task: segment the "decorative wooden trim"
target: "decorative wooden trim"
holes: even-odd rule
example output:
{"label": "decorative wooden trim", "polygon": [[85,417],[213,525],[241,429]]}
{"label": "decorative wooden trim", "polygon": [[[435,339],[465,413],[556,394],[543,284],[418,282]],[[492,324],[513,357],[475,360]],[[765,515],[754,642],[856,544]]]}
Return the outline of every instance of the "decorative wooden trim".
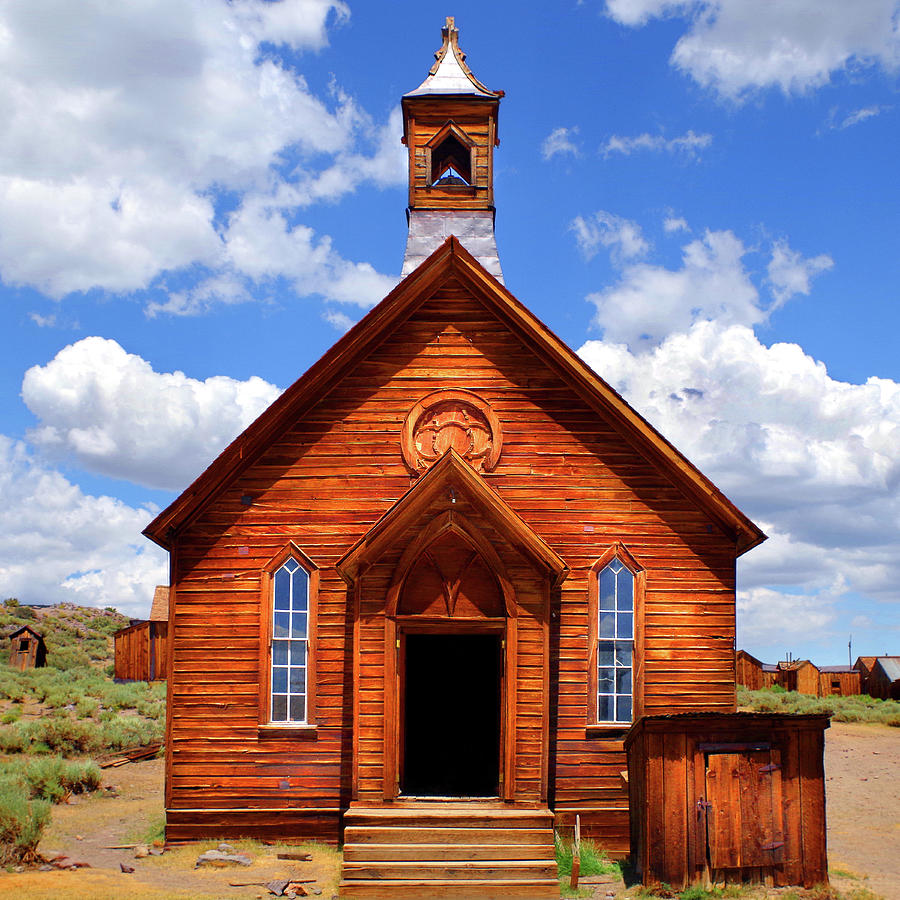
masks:
{"label": "decorative wooden trim", "polygon": [[[489,472],[495,468],[501,453],[503,438],[501,423],[491,405],[477,394],[467,390],[450,389],[431,392],[419,400],[409,411],[402,426],[400,443],[402,456],[411,473],[418,475],[439,460],[439,456],[431,456],[420,451],[417,445],[419,434],[431,426],[421,424],[427,415],[439,407],[456,405],[461,407],[461,412],[475,420],[480,416],[484,418],[484,423],[474,421],[469,428],[472,451],[459,453],[477,470]],[[487,445],[477,449],[473,430],[487,431]],[[454,427],[454,423],[443,423],[440,428]]]}
{"label": "decorative wooden trim", "polygon": [[[514,587],[499,556],[490,543],[459,512],[448,510],[431,521],[407,547],[397,565],[390,585],[386,594],[385,614],[390,617],[396,617],[400,594],[409,572],[431,545],[447,533],[453,533],[459,536],[479,554],[497,578],[504,600],[506,615],[511,618],[516,617],[517,611]],[[448,607],[448,617],[452,615],[452,609]]]}
{"label": "decorative wooden trim", "polygon": [[339,573],[349,585],[356,580],[359,568],[380,558],[394,543],[398,535],[425,513],[434,501],[443,494],[445,510],[451,510],[456,496],[465,497],[539,572],[549,576],[552,588],[558,586],[568,573],[568,565],[540,536],[536,534],[461,456],[451,449],[408,490],[335,565]]}
{"label": "decorative wooden trim", "polygon": [[484,305],[621,434],[622,438],[661,469],[676,486],[707,512],[715,523],[734,538],[736,556],[765,540],[765,534],[744,515],[692,464],[487,271],[465,249],[453,235],[402,281],[250,426],[228,446],[197,480],[145,528],[144,535],[169,550],[176,533],[190,523],[214,496],[264,452],[273,436],[289,424],[295,424],[328,390],[432,296],[434,289],[453,276]]}
{"label": "decorative wooden trim", "polygon": [[[293,731],[299,728],[308,728],[315,725],[316,697],[317,602],[319,583],[319,568],[295,542],[290,541],[263,566],[260,575],[259,609],[260,613],[259,634],[259,684],[258,723],[260,728]],[[270,716],[271,657],[274,573],[292,556],[308,574],[306,702],[306,723],[272,723]]]}
{"label": "decorative wooden trim", "polygon": [[599,573],[614,559],[618,559],[634,576],[633,620],[632,691],[632,722],[636,721],[643,713],[643,684],[644,662],[643,646],[646,569],[634,556],[623,543],[617,541],[603,552],[588,570],[587,689],[587,728],[591,734],[608,733],[618,731],[624,733],[630,727],[630,723],[623,723],[599,721],[597,717],[597,692],[598,688],[597,659],[599,594]]}

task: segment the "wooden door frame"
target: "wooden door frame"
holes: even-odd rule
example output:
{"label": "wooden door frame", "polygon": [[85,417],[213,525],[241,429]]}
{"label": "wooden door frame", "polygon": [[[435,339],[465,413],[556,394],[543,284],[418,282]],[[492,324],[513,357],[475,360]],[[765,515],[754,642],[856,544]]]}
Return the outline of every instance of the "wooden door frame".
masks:
{"label": "wooden door frame", "polygon": [[513,801],[515,793],[515,745],[516,693],[516,618],[487,618],[453,619],[443,617],[402,616],[385,618],[384,703],[384,800],[403,800],[400,785],[403,758],[403,679],[405,667],[400,657],[405,652],[405,638],[407,634],[491,634],[500,636],[502,668],[500,675],[500,742],[498,762],[499,798],[505,801]]}

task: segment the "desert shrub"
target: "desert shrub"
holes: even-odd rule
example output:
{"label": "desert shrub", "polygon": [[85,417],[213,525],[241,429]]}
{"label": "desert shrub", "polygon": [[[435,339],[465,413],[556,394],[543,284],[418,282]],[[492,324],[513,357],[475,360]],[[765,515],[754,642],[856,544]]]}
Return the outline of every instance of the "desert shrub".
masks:
{"label": "desert shrub", "polygon": [[26,728],[23,723],[19,722],[12,725],[0,729],[0,751],[7,753],[22,753],[29,746],[30,740]]}
{"label": "desert shrub", "polygon": [[58,803],[64,798],[67,792],[62,783],[64,763],[61,757],[55,756],[30,761],[23,769],[22,774],[31,798],[48,800],[52,803]]}
{"label": "desert shrub", "polygon": [[738,691],[738,704],[756,711],[779,713],[812,713],[829,715],[837,721],[872,723],[900,727],[900,702],[892,700],[881,700],[865,694],[844,697],[834,696],[819,698],[797,692],[769,689],[750,691],[740,687]]}
{"label": "desert shrub", "polygon": [[[584,876],[617,873],[620,869],[616,864],[608,859],[604,851],[589,840],[581,840],[579,850],[580,876]],[[574,843],[565,840],[557,833],[555,837],[555,849],[558,873],[560,877],[571,875],[574,854]]]}
{"label": "desert shrub", "polygon": [[99,711],[100,703],[95,697],[83,697],[76,702],[75,709],[79,718],[91,718]]}
{"label": "desert shrub", "polygon": [[20,719],[22,714],[21,707],[17,706],[13,706],[6,712],[5,712],[0,720],[0,724],[7,725],[14,723]]}
{"label": "desert shrub", "polygon": [[51,805],[49,801],[40,799],[29,800],[19,784],[13,779],[0,779],[0,863],[5,865],[32,861],[36,855],[36,848],[40,840],[42,832],[49,820]]}

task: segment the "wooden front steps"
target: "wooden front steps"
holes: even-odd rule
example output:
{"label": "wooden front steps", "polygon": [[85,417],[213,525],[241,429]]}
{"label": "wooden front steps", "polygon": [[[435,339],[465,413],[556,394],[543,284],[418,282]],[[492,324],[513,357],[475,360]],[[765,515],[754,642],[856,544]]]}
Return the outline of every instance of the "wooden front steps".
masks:
{"label": "wooden front steps", "polygon": [[386,808],[352,808],[345,814],[344,853],[340,897],[390,900],[394,898],[542,898],[559,898],[552,824],[554,818],[548,809],[523,809],[438,803]]}

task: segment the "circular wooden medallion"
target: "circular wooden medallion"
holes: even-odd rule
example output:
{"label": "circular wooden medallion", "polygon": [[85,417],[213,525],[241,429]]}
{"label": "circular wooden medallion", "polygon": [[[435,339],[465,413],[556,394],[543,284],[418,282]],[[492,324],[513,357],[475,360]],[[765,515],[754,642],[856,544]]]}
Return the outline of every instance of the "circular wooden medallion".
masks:
{"label": "circular wooden medallion", "polygon": [[491,471],[499,459],[502,443],[502,432],[498,418],[488,403],[474,393],[464,390],[440,390],[425,396],[409,412],[404,422],[401,438],[401,449],[405,463],[415,474],[427,469],[451,448],[470,463],[478,471]]}

